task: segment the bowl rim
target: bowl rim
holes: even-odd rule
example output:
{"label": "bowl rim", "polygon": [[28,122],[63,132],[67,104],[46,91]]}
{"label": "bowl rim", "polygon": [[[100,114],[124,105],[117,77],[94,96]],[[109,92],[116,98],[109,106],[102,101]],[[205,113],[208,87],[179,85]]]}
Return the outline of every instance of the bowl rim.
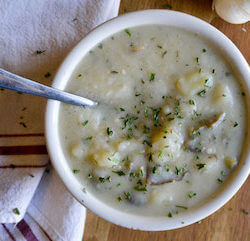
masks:
{"label": "bowl rim", "polygon": [[[230,179],[213,199],[207,201],[201,205],[179,214],[170,219],[166,216],[154,217],[156,216],[142,216],[123,212],[105,204],[89,193],[85,194],[82,190],[83,187],[73,175],[61,148],[58,129],[58,116],[60,103],[53,100],[48,100],[45,115],[45,132],[47,148],[52,164],[67,188],[78,201],[90,210],[99,216],[111,222],[124,227],[135,229],[151,231],[170,230],[186,226],[205,218],[215,212],[230,200],[240,188],[248,177],[250,170],[250,162],[249,133],[245,139],[246,150],[242,158],[241,163]],[[206,38],[228,57],[242,80],[246,91],[246,98],[249,98],[250,88],[250,72],[248,64],[238,49],[224,34],[208,23],[191,15],[180,12],[169,10],[154,10],[152,9],[133,12],[121,15],[106,22],[100,25],[87,34],[73,49],[65,59],[59,68],[53,82],[52,86],[63,90],[72,72],[82,58],[91,48],[104,39],[109,36],[124,29],[149,24],[159,24],[183,28],[201,35]],[[247,110],[247,134],[249,131],[249,106],[246,102]]]}

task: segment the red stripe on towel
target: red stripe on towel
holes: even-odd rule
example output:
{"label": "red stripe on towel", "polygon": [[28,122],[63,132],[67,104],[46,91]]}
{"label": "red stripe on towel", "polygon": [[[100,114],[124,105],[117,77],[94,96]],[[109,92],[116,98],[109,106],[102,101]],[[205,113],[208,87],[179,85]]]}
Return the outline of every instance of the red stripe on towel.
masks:
{"label": "red stripe on towel", "polygon": [[16,241],[14,237],[5,225],[6,224],[2,224],[3,227],[6,232],[13,241]]}
{"label": "red stripe on towel", "polygon": [[17,224],[16,228],[17,227],[27,241],[39,241],[36,237],[31,229],[24,219],[23,219]]}
{"label": "red stripe on towel", "polygon": [[0,155],[24,155],[41,154],[47,154],[47,150],[45,145],[36,145],[32,146],[33,145],[29,146],[0,146]]}
{"label": "red stripe on towel", "polygon": [[44,133],[33,133],[29,134],[0,134],[0,138],[11,137],[33,137],[40,136],[44,136]]}

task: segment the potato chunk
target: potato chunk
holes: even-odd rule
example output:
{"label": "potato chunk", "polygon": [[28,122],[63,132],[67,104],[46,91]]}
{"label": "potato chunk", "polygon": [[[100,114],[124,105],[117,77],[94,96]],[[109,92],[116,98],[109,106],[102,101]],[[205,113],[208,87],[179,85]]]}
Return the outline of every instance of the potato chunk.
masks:
{"label": "potato chunk", "polygon": [[196,94],[206,88],[211,88],[213,85],[213,78],[210,74],[202,72],[200,73],[198,70],[187,74],[186,75],[186,76],[179,78],[176,83],[176,88],[180,93],[181,94],[185,96],[192,96],[195,94]]}

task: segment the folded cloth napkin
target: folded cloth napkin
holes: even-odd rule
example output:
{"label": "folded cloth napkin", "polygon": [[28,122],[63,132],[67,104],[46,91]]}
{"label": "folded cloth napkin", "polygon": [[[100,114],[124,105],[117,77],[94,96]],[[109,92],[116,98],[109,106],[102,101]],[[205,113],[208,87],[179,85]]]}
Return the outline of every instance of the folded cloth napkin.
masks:
{"label": "folded cloth napkin", "polygon": [[[81,240],[83,232],[85,219],[85,209],[71,195],[66,189],[54,170],[49,165],[44,139],[44,112],[46,100],[40,98],[0,89],[0,216],[0,240]],[[0,67],[9,71],[40,82],[50,86],[55,71],[70,49],[77,43],[94,27],[118,14],[119,0],[34,0],[0,0]]]}

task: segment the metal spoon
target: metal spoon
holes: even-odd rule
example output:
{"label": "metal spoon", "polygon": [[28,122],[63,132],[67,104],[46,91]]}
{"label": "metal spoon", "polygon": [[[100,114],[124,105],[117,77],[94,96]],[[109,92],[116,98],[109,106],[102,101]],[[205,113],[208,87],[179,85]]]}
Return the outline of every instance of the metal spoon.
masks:
{"label": "metal spoon", "polygon": [[62,91],[36,82],[22,77],[14,74],[2,69],[0,69],[0,87],[25,93],[43,97],[56,100],[75,105],[93,107],[99,104],[98,103],[98,102],[79,96]]}

